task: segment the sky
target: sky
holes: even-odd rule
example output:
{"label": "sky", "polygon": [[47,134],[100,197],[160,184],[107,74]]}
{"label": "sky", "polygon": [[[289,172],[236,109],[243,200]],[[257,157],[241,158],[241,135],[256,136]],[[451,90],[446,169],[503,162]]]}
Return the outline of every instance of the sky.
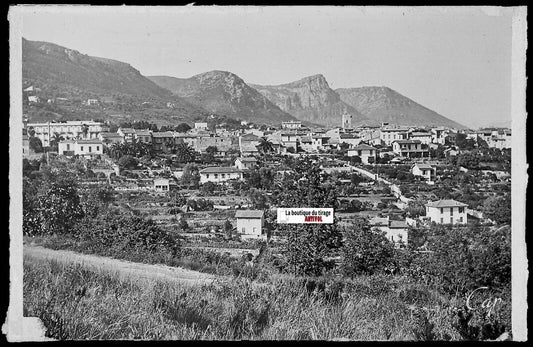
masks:
{"label": "sky", "polygon": [[127,62],[146,76],[161,75],[185,78],[211,70],[223,70],[235,73],[248,83],[268,85],[288,83],[310,75],[323,74],[332,89],[367,86],[387,86],[446,117],[473,128],[511,122],[511,83],[512,9],[458,7],[454,8],[362,7],[148,7],[88,7],[27,6],[23,14],[22,35],[25,39],[51,42],[86,54]]}

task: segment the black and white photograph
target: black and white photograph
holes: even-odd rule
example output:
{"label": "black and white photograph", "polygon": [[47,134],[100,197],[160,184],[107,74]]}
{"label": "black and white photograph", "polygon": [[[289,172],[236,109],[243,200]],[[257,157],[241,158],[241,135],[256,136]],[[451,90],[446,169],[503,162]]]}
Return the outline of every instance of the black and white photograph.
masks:
{"label": "black and white photograph", "polygon": [[527,341],[527,266],[525,234],[527,175],[526,150],[526,87],[527,7],[263,6],[190,6],[13,5],[9,11],[10,96],[9,201],[9,307],[2,330],[8,341],[104,340],[207,340],[435,341]]}

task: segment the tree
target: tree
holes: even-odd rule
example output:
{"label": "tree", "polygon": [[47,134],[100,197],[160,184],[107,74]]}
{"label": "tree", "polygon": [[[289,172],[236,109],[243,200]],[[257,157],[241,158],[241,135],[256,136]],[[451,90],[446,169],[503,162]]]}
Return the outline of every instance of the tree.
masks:
{"label": "tree", "polygon": [[384,232],[372,231],[367,222],[363,220],[358,220],[354,225],[345,231],[345,240],[341,250],[342,258],[341,268],[343,273],[347,276],[353,277],[360,274],[372,274],[383,271],[392,264],[394,253],[394,244],[386,238]]}
{"label": "tree", "polygon": [[499,224],[511,224],[511,201],[510,196],[511,195],[507,194],[502,196],[492,196],[487,198],[483,204],[483,211],[486,217],[494,221]]}
{"label": "tree", "polygon": [[423,201],[415,200],[408,202],[408,206],[406,209],[407,214],[412,218],[417,218],[423,215],[425,215],[425,205]]}
{"label": "tree", "polygon": [[183,174],[181,178],[181,182],[185,185],[191,187],[197,188],[199,184],[200,178],[199,170],[197,166],[194,164],[187,164],[184,168]]}
{"label": "tree", "polygon": [[463,293],[482,286],[488,286],[498,288],[509,285],[511,280],[511,234],[509,225],[497,228],[473,226],[459,227],[434,226],[429,232],[427,248],[433,252],[423,257],[418,258],[413,265],[422,269],[424,273],[434,281],[443,286],[444,290],[450,293]]}
{"label": "tree", "polygon": [[266,137],[262,137],[260,140],[259,144],[256,146],[260,153],[264,154],[271,153],[274,151],[274,147],[272,143]]}
{"label": "tree", "polygon": [[180,163],[186,163],[193,162],[195,159],[196,155],[194,150],[186,143],[179,143],[174,146],[174,150],[176,155],[176,160]]}
{"label": "tree", "polygon": [[191,128],[192,127],[185,123],[179,123],[181,124],[177,125],[175,129],[177,132],[184,133],[190,130]]}
{"label": "tree", "polygon": [[137,167],[138,163],[137,159],[130,155],[124,155],[118,160],[118,164],[121,170],[122,169],[134,169]]}
{"label": "tree", "polygon": [[58,146],[59,142],[63,141],[65,139],[58,133],[56,131],[50,141],[50,146],[52,151],[57,152],[58,150]]}
{"label": "tree", "polygon": [[207,182],[203,184],[202,183],[201,190],[204,192],[210,195],[213,194],[216,188],[216,185],[212,182]]}
{"label": "tree", "polygon": [[223,226],[223,230],[225,235],[225,239],[228,240],[228,239],[231,240],[234,234],[233,230],[233,226],[231,222],[230,221],[226,219]]}
{"label": "tree", "polygon": [[247,197],[250,201],[254,209],[264,209],[268,207],[267,204],[268,200],[265,194],[261,191],[257,189],[253,188],[248,191]]}
{"label": "tree", "polygon": [[39,206],[40,218],[42,222],[42,232],[45,234],[64,234],[72,231],[74,225],[84,216],[75,180],[67,178],[52,183],[50,187],[43,196],[39,196]]}
{"label": "tree", "polygon": [[31,136],[29,139],[29,148],[33,150],[36,153],[41,153],[43,152],[43,148],[41,140],[39,138]]}

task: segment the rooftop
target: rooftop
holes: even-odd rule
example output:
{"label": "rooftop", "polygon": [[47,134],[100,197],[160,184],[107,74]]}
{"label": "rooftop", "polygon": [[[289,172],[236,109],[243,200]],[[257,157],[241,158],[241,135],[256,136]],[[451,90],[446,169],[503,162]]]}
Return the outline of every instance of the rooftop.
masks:
{"label": "rooftop", "polygon": [[242,171],[233,167],[209,167],[199,171],[201,173],[238,173],[242,172]]}
{"label": "rooftop", "polygon": [[424,206],[431,207],[441,208],[446,207],[466,207],[469,205],[453,200],[438,200],[440,201],[429,202]]}
{"label": "rooftop", "polygon": [[422,142],[419,140],[397,140],[393,142],[395,142],[401,144],[419,144]]}
{"label": "rooftop", "polygon": [[80,144],[102,144],[102,141],[101,141],[97,139],[90,139],[86,140],[77,140],[77,143]]}
{"label": "rooftop", "polygon": [[257,162],[257,160],[253,157],[244,157],[242,158],[237,158],[237,160],[239,160],[244,163],[245,162]]}
{"label": "rooftop", "polygon": [[235,214],[235,218],[259,218],[263,217],[264,213],[262,210],[237,210]]}
{"label": "rooftop", "polygon": [[406,228],[408,227],[405,221],[401,221],[391,220],[389,226],[389,228],[396,228],[401,229]]}
{"label": "rooftop", "polygon": [[152,136],[158,138],[160,138],[173,137],[173,133],[169,131],[167,132],[156,132],[152,133]]}
{"label": "rooftop", "polygon": [[376,150],[376,148],[365,144],[361,144],[357,146],[350,150]]}
{"label": "rooftop", "polygon": [[422,163],[417,163],[412,166],[416,166],[421,169],[433,169],[433,167],[431,165]]}

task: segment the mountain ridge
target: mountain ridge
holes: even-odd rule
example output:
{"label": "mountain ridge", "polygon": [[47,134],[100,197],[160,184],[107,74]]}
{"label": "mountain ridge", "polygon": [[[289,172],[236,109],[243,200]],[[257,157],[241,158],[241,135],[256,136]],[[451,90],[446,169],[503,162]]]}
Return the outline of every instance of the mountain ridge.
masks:
{"label": "mountain ridge", "polygon": [[322,74],[316,74],[291,82],[278,85],[269,85],[249,84],[254,88],[284,111],[301,120],[319,124],[326,126],[341,126],[342,118],[342,113],[348,113],[352,115],[352,124],[356,125],[358,124],[372,122],[368,118],[364,116],[353,107],[343,102],[337,93],[330,88],[328,82]]}
{"label": "mountain ridge", "polygon": [[269,123],[279,123],[283,121],[295,120],[296,118],[283,111],[273,103],[253,88],[246,84],[243,79],[231,72],[219,70],[214,70],[192,76],[188,78],[180,78],[169,76],[146,76],[150,80],[161,87],[171,91],[175,95],[185,99],[185,100],[214,113],[218,113],[240,118],[244,120],[259,121],[265,121]]}
{"label": "mountain ridge", "polygon": [[381,123],[386,122],[394,124],[412,126],[446,126],[461,129],[466,129],[464,125],[445,117],[386,86],[364,86],[366,87],[348,88],[339,88],[335,90],[343,101],[352,106],[369,118]]}

